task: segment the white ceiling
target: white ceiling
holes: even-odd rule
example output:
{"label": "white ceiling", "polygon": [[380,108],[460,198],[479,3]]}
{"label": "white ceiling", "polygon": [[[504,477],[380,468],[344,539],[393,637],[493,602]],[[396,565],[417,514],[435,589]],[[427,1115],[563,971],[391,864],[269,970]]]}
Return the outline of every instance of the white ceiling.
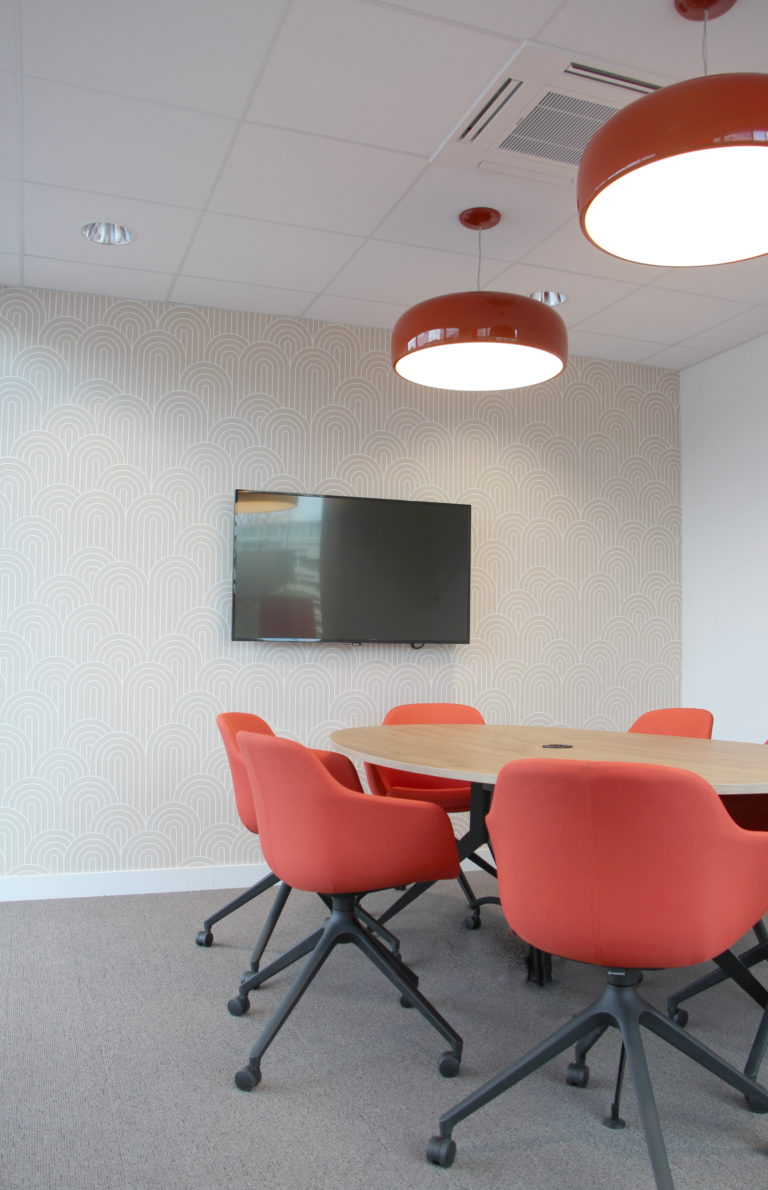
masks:
{"label": "white ceiling", "polygon": [[[0,0],[0,283],[288,314],[390,328],[407,306],[436,294],[475,286],[477,240],[456,218],[467,205],[491,205],[502,213],[501,224],[483,237],[482,285],[519,292],[558,288],[569,296],[562,309],[573,353],[682,368],[768,331],[768,258],[709,269],[664,270],[625,264],[591,247],[578,230],[572,186],[431,160],[527,41],[566,52],[575,59],[663,82],[701,73],[701,26],[680,20],[670,0],[331,0],[135,0],[129,6],[110,0]],[[709,25],[709,71],[768,70],[768,4],[763,0],[739,0],[734,10]],[[131,246],[112,249],[85,241],[78,229],[91,219],[127,223],[137,234]]]}

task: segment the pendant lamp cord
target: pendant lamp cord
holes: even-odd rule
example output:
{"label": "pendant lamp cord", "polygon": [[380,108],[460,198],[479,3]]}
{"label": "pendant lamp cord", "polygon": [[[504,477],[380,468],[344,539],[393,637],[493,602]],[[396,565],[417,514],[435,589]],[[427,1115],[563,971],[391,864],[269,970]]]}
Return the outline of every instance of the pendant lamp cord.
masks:
{"label": "pendant lamp cord", "polygon": [[707,40],[708,22],[709,8],[704,9],[704,21],[703,34],[702,51],[704,70],[704,75],[708,76],[708,53]]}
{"label": "pendant lamp cord", "polygon": [[478,259],[477,282],[477,288],[479,291],[481,287],[480,282],[480,275],[482,260],[482,228],[478,225],[478,252],[479,254]]}

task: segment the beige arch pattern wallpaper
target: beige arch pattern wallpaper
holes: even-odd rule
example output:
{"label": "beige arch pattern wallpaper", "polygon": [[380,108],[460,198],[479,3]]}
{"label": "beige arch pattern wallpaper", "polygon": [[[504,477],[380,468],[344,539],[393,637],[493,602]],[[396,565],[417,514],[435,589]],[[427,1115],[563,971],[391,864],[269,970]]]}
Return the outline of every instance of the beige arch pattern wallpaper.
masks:
{"label": "beige arch pattern wallpaper", "polygon": [[[388,332],[302,320],[52,292],[0,290],[0,529],[0,862],[3,875],[260,863],[258,840],[240,827],[215,718],[225,708],[258,712],[281,734],[321,747],[338,727],[378,723],[393,704],[431,699],[474,703],[489,722],[625,729],[642,710],[680,703],[680,475],[678,375],[661,369],[576,358],[554,382],[515,393],[456,394],[411,387],[391,372]],[[235,487],[472,503],[473,513],[472,641],[468,646],[432,647],[231,643],[230,631],[233,494]]]}

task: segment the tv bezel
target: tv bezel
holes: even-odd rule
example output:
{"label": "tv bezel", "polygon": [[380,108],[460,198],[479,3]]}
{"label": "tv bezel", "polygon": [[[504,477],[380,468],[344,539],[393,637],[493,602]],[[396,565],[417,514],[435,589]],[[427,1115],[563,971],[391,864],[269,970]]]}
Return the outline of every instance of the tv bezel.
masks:
{"label": "tv bezel", "polygon": [[[348,494],[296,492],[236,488],[234,495],[231,639],[232,643],[299,644],[346,644],[357,646],[364,644],[393,645],[410,644],[414,649],[426,645],[464,645],[470,643],[471,618],[472,525],[472,505],[448,501],[417,501],[394,498],[352,496]],[[467,567],[468,598],[467,605],[466,639],[461,640],[432,638],[423,640],[368,638],[350,641],[345,637],[340,638],[254,637],[234,637],[235,625],[237,534],[236,530],[237,502],[239,493],[254,495],[325,498],[359,500],[391,504],[437,504],[466,509],[469,520]]]}

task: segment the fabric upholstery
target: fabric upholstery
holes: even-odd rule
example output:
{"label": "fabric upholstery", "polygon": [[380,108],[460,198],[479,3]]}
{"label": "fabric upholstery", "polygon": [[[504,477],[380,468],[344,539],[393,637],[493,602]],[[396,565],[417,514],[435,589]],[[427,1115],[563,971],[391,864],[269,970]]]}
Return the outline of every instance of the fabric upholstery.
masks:
{"label": "fabric upholstery", "polygon": [[711,739],[713,725],[713,715],[709,711],[696,708],[667,708],[647,712],[639,717],[628,731],[633,733]]}
{"label": "fabric upholstery", "polygon": [[[470,783],[398,770],[366,763],[365,768],[369,786],[373,794],[398,799],[408,799],[426,801],[440,806],[449,813],[469,811],[470,805]],[[485,724],[482,715],[475,708],[462,704],[436,703],[403,704],[390,710],[382,721],[384,726],[406,724]]]}
{"label": "fabric upholstery", "polygon": [[342,786],[310,751],[294,741],[240,731],[237,739],[252,786],[263,853],[273,872],[292,887],[326,894],[358,892],[416,882],[457,878],[459,871],[458,853],[450,820],[441,808],[416,801],[405,802],[368,796]]}
{"label": "fabric upholstery", "polygon": [[730,947],[768,911],[768,833],[742,830],[730,817],[710,784],[691,772],[660,766],[555,759],[515,761],[501,768],[487,822],[497,865],[502,906],[509,925],[529,943],[552,954],[599,965],[660,968],[693,965],[709,959]]}
{"label": "fabric upholstery", "polygon": [[[274,737],[274,733],[264,719],[250,713],[228,712],[217,716],[217,722],[227,753],[234,788],[238,814],[243,825],[254,834],[259,833],[254,801],[250,782],[236,737],[238,732],[243,731]],[[340,783],[355,791],[363,792],[354,766],[348,758],[338,753],[321,750],[313,750],[318,759]]]}

